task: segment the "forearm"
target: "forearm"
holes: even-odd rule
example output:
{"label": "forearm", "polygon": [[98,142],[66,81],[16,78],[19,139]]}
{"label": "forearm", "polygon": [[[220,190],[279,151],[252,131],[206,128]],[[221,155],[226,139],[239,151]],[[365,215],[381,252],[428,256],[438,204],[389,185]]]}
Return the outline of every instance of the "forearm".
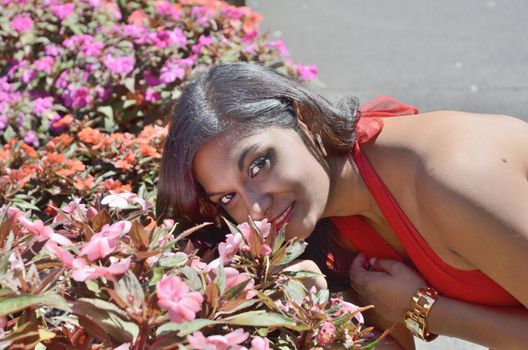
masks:
{"label": "forearm", "polygon": [[526,349],[526,344],[528,344],[528,310],[522,306],[518,307],[499,307],[483,306],[460,301],[440,296],[438,300],[431,309],[427,319],[428,327],[431,332],[463,339],[494,349]]}

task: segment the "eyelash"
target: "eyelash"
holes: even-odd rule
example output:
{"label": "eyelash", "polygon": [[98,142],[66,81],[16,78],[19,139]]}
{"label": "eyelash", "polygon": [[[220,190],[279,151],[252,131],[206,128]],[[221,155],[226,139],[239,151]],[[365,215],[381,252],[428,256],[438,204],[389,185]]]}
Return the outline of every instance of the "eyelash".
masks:
{"label": "eyelash", "polygon": [[[270,158],[268,155],[264,155],[259,157],[253,161],[250,165],[248,170],[248,174],[250,178],[253,178],[259,175],[262,170],[266,167],[269,168],[271,164]],[[224,206],[229,204],[235,195],[235,193],[229,193],[220,198],[219,203],[219,204],[224,205]],[[256,173],[253,173],[253,171],[257,166],[261,166],[260,167]],[[223,202],[226,197],[229,197],[227,202]]]}

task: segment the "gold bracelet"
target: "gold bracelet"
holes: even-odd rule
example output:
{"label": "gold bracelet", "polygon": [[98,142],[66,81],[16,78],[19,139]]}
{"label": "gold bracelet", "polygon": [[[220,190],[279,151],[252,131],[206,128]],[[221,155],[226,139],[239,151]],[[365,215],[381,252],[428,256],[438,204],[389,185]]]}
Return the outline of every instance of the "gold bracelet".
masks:
{"label": "gold bracelet", "polygon": [[410,309],[405,312],[405,325],[411,332],[415,336],[427,342],[437,339],[438,335],[428,331],[427,326],[427,317],[431,308],[438,298],[438,292],[429,286],[427,289],[420,288],[412,298],[410,304]]}

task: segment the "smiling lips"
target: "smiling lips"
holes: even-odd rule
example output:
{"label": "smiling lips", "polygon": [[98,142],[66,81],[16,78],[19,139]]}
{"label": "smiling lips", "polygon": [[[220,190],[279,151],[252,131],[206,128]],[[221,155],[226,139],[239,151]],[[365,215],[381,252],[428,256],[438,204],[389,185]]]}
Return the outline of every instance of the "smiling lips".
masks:
{"label": "smiling lips", "polygon": [[277,229],[279,229],[285,224],[290,221],[292,215],[291,215],[295,202],[294,203],[284,210],[280,215],[280,216],[273,220],[271,221],[272,225],[275,225]]}

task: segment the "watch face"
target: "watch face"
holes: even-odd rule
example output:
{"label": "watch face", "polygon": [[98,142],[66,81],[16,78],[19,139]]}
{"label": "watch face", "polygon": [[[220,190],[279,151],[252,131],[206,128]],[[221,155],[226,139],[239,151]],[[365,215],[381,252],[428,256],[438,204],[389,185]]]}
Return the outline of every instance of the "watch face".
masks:
{"label": "watch face", "polygon": [[420,324],[415,320],[408,318],[405,319],[405,324],[408,329],[414,334],[416,335],[420,334]]}

